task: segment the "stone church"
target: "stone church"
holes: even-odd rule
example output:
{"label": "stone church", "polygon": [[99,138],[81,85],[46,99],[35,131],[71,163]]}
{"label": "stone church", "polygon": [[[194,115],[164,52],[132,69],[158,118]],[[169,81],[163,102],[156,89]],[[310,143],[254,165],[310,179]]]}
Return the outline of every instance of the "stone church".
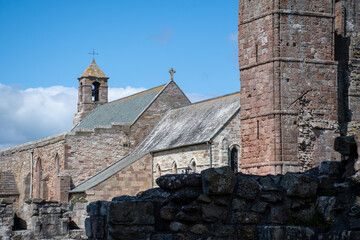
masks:
{"label": "stone church", "polygon": [[93,60],[78,80],[78,111],[75,116],[73,128],[68,132],[13,147],[2,151],[0,157],[0,186],[0,196],[15,196],[18,207],[22,206],[26,199],[35,198],[65,202],[74,197],[84,197],[89,200],[107,200],[122,194],[135,194],[152,186],[157,175],[187,171],[198,172],[211,166],[222,166],[231,163],[235,172],[239,170],[240,145],[239,92],[199,103],[192,104],[173,79],[174,70],[170,70],[171,80],[166,84],[108,103],[108,78]]}
{"label": "stone church", "polygon": [[360,130],[360,5],[359,0],[318,0],[256,1],[240,0],[238,25],[239,67],[241,74],[241,91],[214,99],[192,104],[172,79],[166,84],[111,102],[107,100],[108,78],[97,65],[94,60],[79,79],[79,91],[78,112],[74,119],[74,126],[72,131],[3,150],[0,155],[0,195],[15,196],[20,206],[27,198],[42,198],[50,200],[65,201],[82,197],[90,201],[102,199],[108,200],[117,195],[134,194],[153,186],[155,177],[168,173],[198,172],[205,168],[228,165],[235,171],[261,175],[305,171],[326,160],[341,161],[340,154],[334,151],[334,139],[338,136],[351,135]]}

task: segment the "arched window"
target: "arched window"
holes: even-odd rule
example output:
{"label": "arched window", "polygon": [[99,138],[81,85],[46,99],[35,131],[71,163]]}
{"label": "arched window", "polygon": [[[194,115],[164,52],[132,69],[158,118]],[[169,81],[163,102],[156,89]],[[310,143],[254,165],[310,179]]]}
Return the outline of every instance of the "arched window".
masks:
{"label": "arched window", "polygon": [[239,171],[238,170],[238,151],[236,147],[232,147],[234,148],[231,148],[230,154],[229,165],[231,169],[235,172]]}
{"label": "arched window", "polygon": [[99,95],[100,83],[98,82],[94,82],[92,86],[92,98],[93,102],[99,101]]}
{"label": "arched window", "polygon": [[37,177],[36,181],[37,187],[37,194],[38,196],[36,197],[40,198],[41,196],[42,187],[41,186],[41,182],[43,173],[41,160],[39,157],[37,160],[36,167],[36,171]]}
{"label": "arched window", "polygon": [[55,164],[56,172],[59,176],[60,172],[60,163],[59,156],[60,155],[56,154],[55,159]]}
{"label": "arched window", "polygon": [[192,173],[196,173],[196,163],[194,159],[193,158],[190,162],[190,166],[191,170]]}
{"label": "arched window", "polygon": [[161,168],[159,164],[157,164],[156,167],[156,173],[155,177],[158,178],[161,176]]}
{"label": "arched window", "polygon": [[177,170],[178,171],[176,162],[173,162],[172,167],[172,172],[173,174],[177,174]]}

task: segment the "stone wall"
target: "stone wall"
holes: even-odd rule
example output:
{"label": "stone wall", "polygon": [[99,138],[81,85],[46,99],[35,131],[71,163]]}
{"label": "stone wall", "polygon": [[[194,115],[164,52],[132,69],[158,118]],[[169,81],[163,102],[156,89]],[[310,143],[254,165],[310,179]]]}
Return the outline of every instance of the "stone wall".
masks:
{"label": "stone wall", "polygon": [[241,77],[242,162],[250,173],[273,174],[308,170],[326,160],[340,160],[340,155],[325,146],[332,146],[336,136],[339,136],[338,125],[337,64],[334,60],[335,53],[334,30],[334,1],[330,0],[312,1],[251,1],[241,0],[239,7],[239,61]]}
{"label": "stone wall", "polygon": [[109,202],[99,201],[90,203],[87,210],[90,217],[85,221],[87,236],[91,239],[149,239],[153,240],[168,239],[211,239],[215,240],[238,239],[259,239],[263,240],[282,239],[340,239],[344,240],[357,239],[360,229],[360,209],[359,186],[350,178],[346,178],[344,162],[323,162],[318,167],[304,173],[288,173],[284,175],[270,175],[264,176],[246,175],[241,173],[235,174],[227,167],[203,170],[201,174],[182,174],[162,176],[156,180],[160,188],[151,189],[135,197],[127,196],[118,197]]}
{"label": "stone wall", "polygon": [[67,134],[65,149],[66,163],[64,167],[64,173],[71,176],[73,186],[77,185],[94,175],[128,154],[130,150],[129,143],[130,143],[129,134],[130,130],[129,126],[112,125],[108,127],[98,127],[91,131],[87,131],[83,130]]}
{"label": "stone wall", "polygon": [[85,193],[73,193],[70,195],[70,199],[79,197],[83,197],[89,202],[93,201],[102,200],[111,200],[115,196],[126,194],[134,195],[152,187],[151,184],[151,155],[147,154],[141,158],[118,172],[109,178],[103,181],[97,185],[89,189]]}
{"label": "stone wall", "polygon": [[141,141],[142,141],[159,120],[163,117],[166,112],[170,109],[191,103],[175,82],[171,81],[164,89],[161,93],[141,115],[135,122],[131,127],[131,148],[134,148]]}
{"label": "stone wall", "polygon": [[[33,149],[33,197],[42,197],[48,199],[56,199],[57,167],[57,165],[61,166],[62,170],[65,162],[64,153],[65,149],[64,145],[65,141],[65,134],[61,134],[55,136],[28,143],[14,147],[6,149],[0,153],[0,167],[2,171],[9,171],[13,173],[20,193],[19,200],[19,206],[23,204],[25,199],[30,198],[31,159],[31,152]],[[39,172],[37,168],[40,164],[40,161],[43,173],[40,180]],[[56,164],[56,156],[59,156],[59,164]],[[39,192],[39,186],[41,185],[43,191]]]}

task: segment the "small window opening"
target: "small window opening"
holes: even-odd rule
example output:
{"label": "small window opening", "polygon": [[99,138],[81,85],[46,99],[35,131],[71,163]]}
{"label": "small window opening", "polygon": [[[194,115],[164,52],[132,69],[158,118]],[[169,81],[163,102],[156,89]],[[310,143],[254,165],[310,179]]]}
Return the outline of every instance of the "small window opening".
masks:
{"label": "small window opening", "polygon": [[258,45],[255,46],[256,58],[256,62],[260,61],[259,60],[259,56],[257,55],[259,55],[258,50]]}
{"label": "small window opening", "polygon": [[233,147],[230,152],[230,168],[231,168],[233,172],[237,172],[238,170],[238,151],[236,147]]}
{"label": "small window opening", "polygon": [[196,173],[196,164],[195,160],[192,160],[190,165],[191,171],[192,173]]}
{"label": "small window opening", "polygon": [[259,139],[259,120],[257,120],[257,139]]}
{"label": "small window opening", "polygon": [[59,155],[57,154],[56,153],[55,160],[56,171],[59,176],[60,173],[60,164]]}
{"label": "small window opening", "polygon": [[98,82],[94,82],[92,88],[92,98],[93,102],[95,102],[99,101],[99,93],[100,83]]}
{"label": "small window opening", "polygon": [[175,161],[172,166],[172,172],[173,174],[177,174],[178,172],[177,165]]}

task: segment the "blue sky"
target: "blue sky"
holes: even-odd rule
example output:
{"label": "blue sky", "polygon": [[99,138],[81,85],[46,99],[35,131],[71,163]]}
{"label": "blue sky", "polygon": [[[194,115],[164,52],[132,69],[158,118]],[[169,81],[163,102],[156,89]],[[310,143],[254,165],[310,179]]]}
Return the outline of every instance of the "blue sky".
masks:
{"label": "blue sky", "polygon": [[160,85],[170,80],[168,71],[172,66],[176,71],[175,80],[185,93],[195,100],[216,96],[239,91],[240,87],[237,53],[237,45],[238,1],[232,0],[223,1],[219,0],[127,0],[64,0],[60,1],[50,0],[0,0],[0,89],[3,93],[0,97],[0,125],[0,149],[6,147],[69,130],[73,115],[76,110],[76,97],[77,79],[91,62],[92,58],[88,53],[93,49],[100,54],[95,56],[96,62],[109,78],[109,86],[113,89],[111,98],[115,99],[134,92]]}

